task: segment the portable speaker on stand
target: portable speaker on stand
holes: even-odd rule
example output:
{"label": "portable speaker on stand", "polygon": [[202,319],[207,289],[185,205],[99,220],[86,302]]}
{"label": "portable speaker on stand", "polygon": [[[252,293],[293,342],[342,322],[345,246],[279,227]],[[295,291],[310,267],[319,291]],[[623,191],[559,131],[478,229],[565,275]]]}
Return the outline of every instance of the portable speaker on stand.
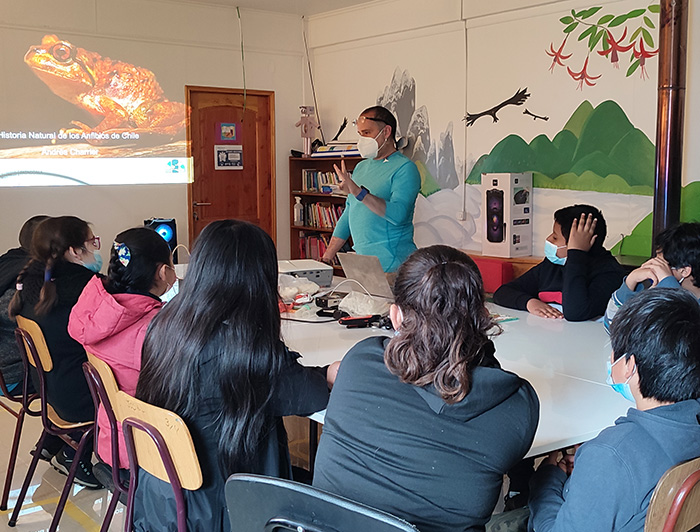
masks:
{"label": "portable speaker on stand", "polygon": [[[154,229],[168,244],[172,252],[177,245],[177,232],[175,219],[169,218],[152,218],[144,221],[144,226]],[[173,258],[174,265],[178,263],[177,252],[174,251]]]}

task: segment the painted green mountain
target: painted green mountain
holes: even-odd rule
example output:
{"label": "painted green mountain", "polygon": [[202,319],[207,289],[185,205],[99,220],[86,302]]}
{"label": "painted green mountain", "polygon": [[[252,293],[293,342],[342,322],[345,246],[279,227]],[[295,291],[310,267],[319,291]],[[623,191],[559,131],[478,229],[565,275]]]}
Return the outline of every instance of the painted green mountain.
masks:
{"label": "painted green mountain", "polygon": [[[611,252],[616,255],[651,256],[651,250],[653,213],[649,213],[634,229],[631,234],[626,236],[612,248]],[[700,181],[695,181],[682,188],[681,201],[681,213],[680,218],[682,222],[696,222],[700,221]]]}
{"label": "painted green mountain", "polygon": [[480,157],[467,178],[467,183],[480,184],[482,173],[513,172],[533,171],[534,187],[594,191],[629,194],[653,195],[655,147],[642,131],[634,127],[618,104],[612,101],[606,101],[594,108],[588,101],[583,101],[571,116],[562,130],[550,141],[546,135],[538,135],[529,144],[518,135],[509,135],[494,146],[490,153]]}

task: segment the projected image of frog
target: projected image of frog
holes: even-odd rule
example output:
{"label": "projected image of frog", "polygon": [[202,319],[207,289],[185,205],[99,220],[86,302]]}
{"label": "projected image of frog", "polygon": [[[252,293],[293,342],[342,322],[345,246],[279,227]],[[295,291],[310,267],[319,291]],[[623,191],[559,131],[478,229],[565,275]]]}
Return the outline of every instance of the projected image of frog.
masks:
{"label": "projected image of frog", "polygon": [[75,128],[65,129],[64,133],[79,134],[87,133],[88,138],[106,138],[106,133],[115,139],[114,132],[122,138],[137,138],[142,134],[174,136],[183,130],[186,124],[187,108],[184,104],[167,100],[153,72],[143,68],[108,58],[76,46],[53,35],[44,35],[41,44],[31,46],[23,60],[54,94],[101,119],[94,128],[78,121],[71,121]]}

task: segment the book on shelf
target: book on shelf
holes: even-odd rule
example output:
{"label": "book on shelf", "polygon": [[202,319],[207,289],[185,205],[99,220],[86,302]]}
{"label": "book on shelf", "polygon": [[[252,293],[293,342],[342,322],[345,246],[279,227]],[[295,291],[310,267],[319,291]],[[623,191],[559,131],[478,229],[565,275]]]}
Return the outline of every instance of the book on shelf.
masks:
{"label": "book on shelf", "polygon": [[302,225],[306,227],[310,227],[322,229],[333,229],[335,226],[344,209],[344,205],[333,204],[329,203],[310,203],[304,205]]}
{"label": "book on shelf", "polygon": [[321,158],[326,157],[339,157],[343,156],[348,157],[360,157],[360,154],[355,143],[330,143],[327,145],[318,147],[316,151],[311,154],[311,157]]}
{"label": "book on shelf", "polygon": [[[329,245],[330,239],[330,235],[310,233],[301,233],[299,240],[299,254],[301,259],[305,258],[317,260],[320,260]],[[334,265],[338,261],[334,260]]]}
{"label": "book on shelf", "polygon": [[340,182],[335,172],[324,172],[313,169],[302,169],[302,192],[314,192],[339,195],[348,195],[339,188]]}

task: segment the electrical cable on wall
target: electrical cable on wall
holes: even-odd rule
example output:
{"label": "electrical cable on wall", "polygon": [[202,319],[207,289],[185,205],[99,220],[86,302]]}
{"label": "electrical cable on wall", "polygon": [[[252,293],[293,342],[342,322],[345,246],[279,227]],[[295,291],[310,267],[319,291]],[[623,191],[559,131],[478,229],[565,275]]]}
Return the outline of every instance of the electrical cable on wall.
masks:
{"label": "electrical cable on wall", "polygon": [[325,139],[320,112],[317,102],[314,82],[308,47],[307,37],[306,34],[305,17],[302,16],[302,31],[307,62],[312,92],[316,114],[317,120],[318,118],[319,128],[321,135],[322,144],[326,145]]}
{"label": "electrical cable on wall", "polygon": [[246,106],[247,100],[247,90],[246,83],[245,64],[244,49],[244,45],[241,20],[240,7],[236,5],[236,9],[238,20],[240,39],[240,44],[242,64],[243,88],[243,105],[241,122],[243,122],[245,117]]}

